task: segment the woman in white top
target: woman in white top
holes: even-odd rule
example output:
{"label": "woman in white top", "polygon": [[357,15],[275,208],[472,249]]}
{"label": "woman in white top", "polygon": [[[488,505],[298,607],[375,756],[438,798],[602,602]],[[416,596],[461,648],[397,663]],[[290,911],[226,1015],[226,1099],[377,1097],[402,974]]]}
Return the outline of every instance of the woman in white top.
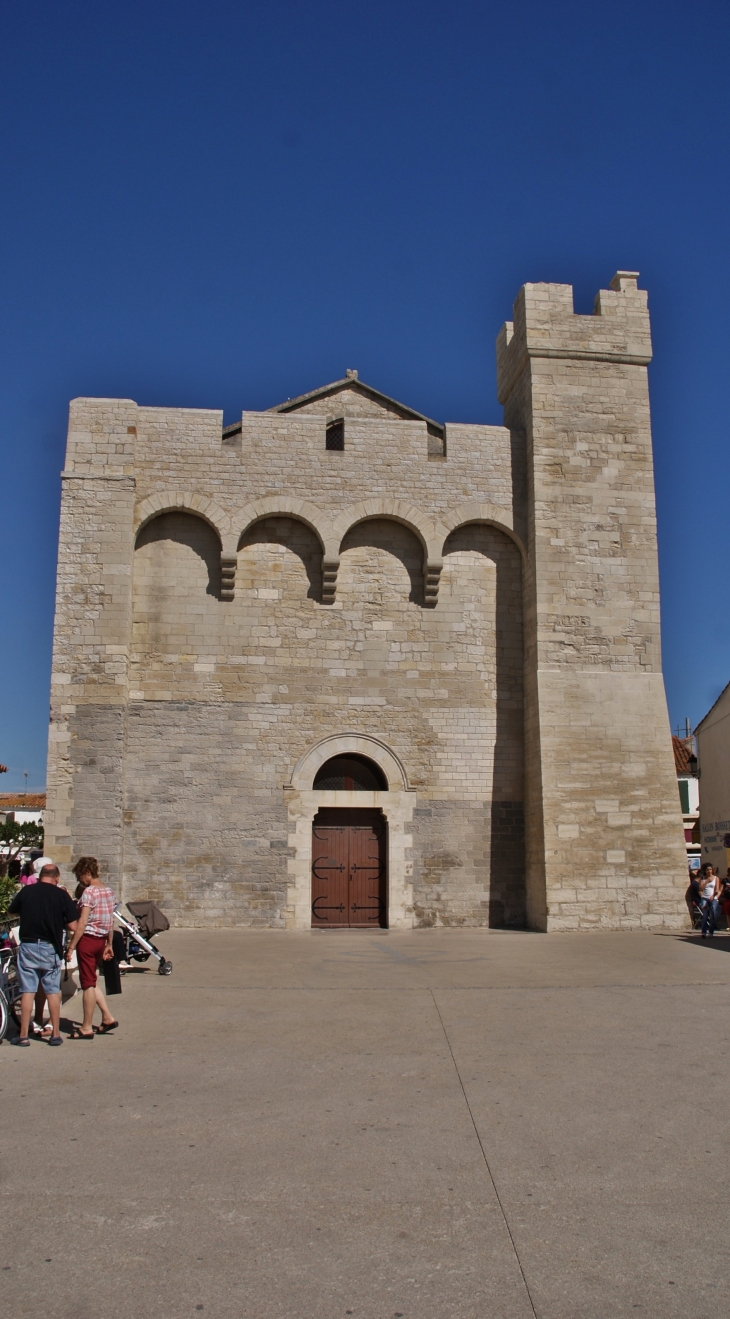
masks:
{"label": "woman in white top", "polygon": [[702,868],[702,872],[699,882],[699,889],[700,905],[703,913],[701,932],[702,938],[713,937],[718,910],[719,880],[710,864],[706,863]]}

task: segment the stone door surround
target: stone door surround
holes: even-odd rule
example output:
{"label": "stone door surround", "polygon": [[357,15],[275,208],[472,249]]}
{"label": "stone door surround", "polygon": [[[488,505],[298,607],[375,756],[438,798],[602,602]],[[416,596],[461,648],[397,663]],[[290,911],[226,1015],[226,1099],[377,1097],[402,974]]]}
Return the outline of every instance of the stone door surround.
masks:
{"label": "stone door surround", "polygon": [[[326,737],[308,749],[296,764],[289,781],[283,787],[289,822],[288,843],[294,854],[288,861],[289,891],[284,915],[287,928],[311,929],[311,877],[313,820],[320,808],[359,809],[380,809],[387,822],[388,928],[413,928],[412,872],[410,823],[418,794],[409,787],[405,767],[393,751],[381,740],[369,735],[343,733]],[[379,766],[388,784],[388,791],[318,791],[311,787],[320,766],[335,756],[349,753],[365,756]]]}

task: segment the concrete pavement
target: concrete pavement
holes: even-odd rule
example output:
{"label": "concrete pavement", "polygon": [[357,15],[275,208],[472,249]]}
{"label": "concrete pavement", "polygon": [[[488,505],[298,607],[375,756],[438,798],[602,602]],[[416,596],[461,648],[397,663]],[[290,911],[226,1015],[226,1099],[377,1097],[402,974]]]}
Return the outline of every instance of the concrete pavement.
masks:
{"label": "concrete pavement", "polygon": [[633,933],[562,935],[468,931],[294,933],[172,930],[159,939],[175,967],[169,980],[148,971],[125,977],[117,1033],[90,1043],[0,1050],[3,1212],[0,1292],[10,1314],[62,1319],[113,1319],[149,1309],[170,1319],[202,1313],[210,1319],[392,1319],[611,1319],[618,1317],[708,1319],[727,1314],[722,1247],[726,1206],[730,935],[713,940]]}

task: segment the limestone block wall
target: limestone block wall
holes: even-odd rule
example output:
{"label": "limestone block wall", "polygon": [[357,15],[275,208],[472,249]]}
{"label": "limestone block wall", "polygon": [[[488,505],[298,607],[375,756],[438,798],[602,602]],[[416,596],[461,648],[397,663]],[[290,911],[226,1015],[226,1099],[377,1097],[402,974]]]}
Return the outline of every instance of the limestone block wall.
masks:
{"label": "limestone block wall", "polygon": [[[626,274],[599,295],[594,317],[574,317],[570,288],[527,284],[498,343],[499,391],[507,426],[439,425],[350,378],[223,429],[220,411],[144,407],[128,400],[79,399],[71,407],[61,522],[49,748],[47,842],[66,866],[81,852],[96,852],[113,884],[127,897],[152,895],[178,924],[308,926],[312,818],[321,805],[347,805],[344,794],[315,790],[313,777],[322,758],[344,748],[376,760],[390,787],[371,795],[389,824],[389,917],[392,925],[521,925],[555,929],[682,924],[684,858],[661,674],[651,443],[645,368],[651,352],[646,297]],[[342,423],[343,448],[327,448],[327,426]]]}
{"label": "limestone block wall", "polygon": [[137,406],[126,400],[76,400],[71,406],[60,525],[48,760],[46,837],[61,865],[69,863],[76,846],[76,829],[99,852],[105,866],[118,873],[122,864],[124,723],[128,694],[128,650],[131,619],[132,530],[135,495],[134,458]]}
{"label": "limestone block wall", "polygon": [[[69,789],[57,798],[55,846],[66,828],[67,860],[92,849],[126,897],[154,895],[176,923],[290,925],[309,921],[305,889],[308,834],[321,794],[287,788],[295,765],[325,738],[375,738],[373,757],[397,757],[405,775],[379,803],[389,821],[392,924],[522,924],[524,920],[521,548],[514,527],[517,459],[513,437],[503,428],[451,426],[437,455],[427,425],[364,403],[354,386],[341,392],[333,410],[345,417],[345,450],[325,450],[325,429],[333,409],[306,405],[292,414],[244,414],[240,433],[223,434],[221,414],[124,406],[127,501],[104,531],[125,566],[125,613],[112,643],[125,682],[115,685],[114,716],[99,713],[100,656],[78,650],[78,631],[63,610],[60,577],[56,656],[76,655],[75,704],[53,710],[52,774]],[[109,477],[109,452],[94,466],[75,430],[68,451],[64,501],[71,560],[79,554],[80,505],[73,495],[80,466],[95,492]],[[112,427],[119,405],[86,399],[75,405],[100,433]],[[94,545],[85,568],[76,563],[72,594],[85,574],[107,585],[104,553]],[[106,595],[95,627],[108,645],[114,605]]]}
{"label": "limestone block wall", "polygon": [[526,434],[528,543],[525,579],[527,804],[527,901],[530,922],[544,928],[681,926],[686,922],[684,845],[676,804],[676,783],[661,670],[659,596],[647,366],[651,353],[647,300],[633,273],[622,273],[598,296],[594,316],[575,316],[569,287],[527,284],[515,304],[514,322],[506,325],[498,342],[499,393],[508,423]]}
{"label": "limestone block wall", "polygon": [[[466,526],[446,539],[439,609],[424,609],[420,544],[412,531],[387,519],[368,519],[343,537],[337,599],[332,609],[322,606],[318,546],[313,533],[297,520],[273,516],[259,521],[241,538],[234,600],[227,604],[216,595],[217,541],[211,528],[188,513],[168,513],[146,525],[135,548],[124,868],[130,895],[147,892],[157,872],[167,909],[179,920],[287,924],[288,829],[283,786],[301,755],[322,737],[376,731],[407,767],[409,786],[419,800],[412,827],[410,923],[521,923],[525,920],[522,857],[522,672],[521,563],[518,547],[491,526]],[[155,756],[155,745],[165,745],[164,761]]]}

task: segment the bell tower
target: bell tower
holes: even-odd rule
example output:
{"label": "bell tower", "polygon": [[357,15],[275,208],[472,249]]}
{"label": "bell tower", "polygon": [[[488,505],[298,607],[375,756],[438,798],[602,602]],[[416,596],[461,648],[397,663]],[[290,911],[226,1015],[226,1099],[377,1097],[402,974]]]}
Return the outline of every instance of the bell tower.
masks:
{"label": "bell tower", "polygon": [[593,316],[575,315],[570,285],[525,284],[497,341],[498,393],[509,429],[523,438],[527,470],[527,562],[525,572],[525,689],[527,904],[529,924],[539,929],[677,927],[685,924],[686,863],[661,665],[658,567],[647,367],[652,355],[646,292],[637,288],[638,273],[620,271],[596,299]]}

